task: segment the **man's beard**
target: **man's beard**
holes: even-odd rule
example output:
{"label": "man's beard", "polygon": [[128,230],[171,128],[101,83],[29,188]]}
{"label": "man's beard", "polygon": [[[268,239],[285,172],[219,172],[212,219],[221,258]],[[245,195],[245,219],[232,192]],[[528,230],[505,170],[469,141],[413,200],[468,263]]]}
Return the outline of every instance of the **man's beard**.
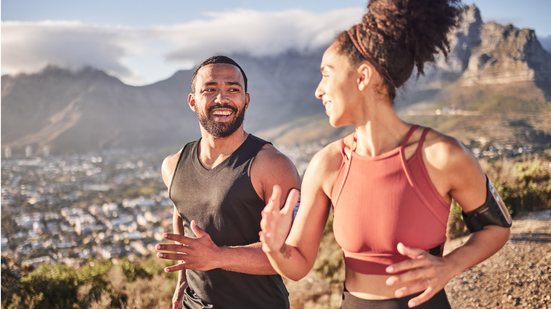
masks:
{"label": "man's beard", "polygon": [[208,114],[206,115],[197,112],[198,119],[201,125],[208,133],[217,138],[230,136],[233,133],[242,125],[244,119],[245,109],[237,110],[236,108],[229,106],[223,106],[225,108],[229,108],[236,112],[237,112],[237,116],[231,122],[227,123],[223,123],[214,121],[209,118],[210,112],[214,109],[222,106],[218,104],[208,109]]}

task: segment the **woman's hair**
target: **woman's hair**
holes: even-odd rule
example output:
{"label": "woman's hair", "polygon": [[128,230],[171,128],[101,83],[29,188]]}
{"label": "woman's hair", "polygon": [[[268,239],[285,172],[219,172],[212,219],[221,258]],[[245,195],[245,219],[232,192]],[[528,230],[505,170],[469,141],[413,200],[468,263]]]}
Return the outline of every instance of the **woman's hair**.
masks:
{"label": "woman's hair", "polygon": [[449,50],[448,32],[457,25],[463,8],[460,0],[370,0],[367,6],[368,12],[362,17],[362,22],[353,26],[350,30],[341,32],[336,39],[338,51],[346,55],[355,64],[367,60],[374,66],[384,79],[389,95],[394,98],[396,89],[406,82],[412,74],[413,67],[416,66],[418,74],[424,74],[424,62],[434,62],[436,54],[441,51],[446,57]]}

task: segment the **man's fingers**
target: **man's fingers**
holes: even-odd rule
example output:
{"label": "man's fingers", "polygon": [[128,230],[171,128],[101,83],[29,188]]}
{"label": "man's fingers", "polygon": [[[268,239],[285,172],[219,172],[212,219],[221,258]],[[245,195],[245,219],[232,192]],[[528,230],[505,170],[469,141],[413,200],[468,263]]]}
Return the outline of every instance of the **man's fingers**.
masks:
{"label": "man's fingers", "polygon": [[287,197],[286,202],[282,210],[282,214],[286,214],[290,211],[292,212],[298,201],[300,196],[300,191],[294,188],[292,188],[289,193]]}
{"label": "man's fingers", "polygon": [[164,239],[178,242],[182,244],[189,245],[190,243],[190,238],[187,237],[179,234],[165,233],[164,232],[163,237]]}
{"label": "man's fingers", "polygon": [[198,239],[199,238],[206,236],[209,236],[209,234],[207,233],[202,229],[198,226],[195,220],[192,220],[190,226],[192,231]]}
{"label": "man's fingers", "polygon": [[172,272],[184,270],[186,269],[186,264],[182,262],[182,263],[166,267],[164,269],[165,272]]}
{"label": "man's fingers", "polygon": [[157,244],[154,248],[158,251],[168,251],[177,252],[181,251],[184,247],[183,245],[179,244]]}
{"label": "man's fingers", "polygon": [[158,254],[157,252],[157,257],[161,258],[162,259],[172,260],[179,261],[184,259],[185,258],[185,254],[179,253],[175,253],[159,252]]}

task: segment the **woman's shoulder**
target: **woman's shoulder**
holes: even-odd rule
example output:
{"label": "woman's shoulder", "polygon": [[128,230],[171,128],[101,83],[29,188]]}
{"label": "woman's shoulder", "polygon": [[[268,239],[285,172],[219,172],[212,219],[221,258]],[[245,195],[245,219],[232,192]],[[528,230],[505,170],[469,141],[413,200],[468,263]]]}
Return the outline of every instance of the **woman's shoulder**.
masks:
{"label": "woman's shoulder", "polygon": [[456,138],[435,130],[434,129],[430,129],[426,137],[423,147],[424,154],[428,162],[432,165],[443,170],[453,169],[464,164],[471,164],[475,159],[471,152]]}
{"label": "woman's shoulder", "polygon": [[324,160],[335,160],[341,162],[343,155],[348,156],[353,142],[353,134],[349,134],[334,141],[330,143],[325,146],[315,154],[313,159]]}
{"label": "woman's shoulder", "polygon": [[352,136],[348,135],[330,143],[317,152],[313,157],[310,163],[310,166],[314,166],[318,169],[326,171],[332,171],[339,168],[343,159],[343,155],[348,152],[349,146],[352,140]]}

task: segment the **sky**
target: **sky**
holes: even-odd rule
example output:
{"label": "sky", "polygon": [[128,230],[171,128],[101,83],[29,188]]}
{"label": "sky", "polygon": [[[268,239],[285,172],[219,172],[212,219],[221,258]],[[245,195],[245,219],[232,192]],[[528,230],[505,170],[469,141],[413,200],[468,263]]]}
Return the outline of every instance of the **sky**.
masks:
{"label": "sky", "polygon": [[[337,33],[358,22],[365,11],[366,0],[310,0],[246,1],[217,0],[205,1],[159,0],[1,0],[1,74],[35,73],[49,64],[76,70],[85,66],[91,66],[105,71],[131,85],[149,84],[169,77],[178,70],[192,68],[194,64],[211,55],[242,53],[258,56],[274,55],[289,50],[307,51],[327,45]],[[540,39],[551,44],[551,24],[546,17],[551,10],[551,0],[464,0],[465,4],[475,3],[479,8],[484,21],[493,20],[503,24],[511,23],[518,27],[534,29]]]}

